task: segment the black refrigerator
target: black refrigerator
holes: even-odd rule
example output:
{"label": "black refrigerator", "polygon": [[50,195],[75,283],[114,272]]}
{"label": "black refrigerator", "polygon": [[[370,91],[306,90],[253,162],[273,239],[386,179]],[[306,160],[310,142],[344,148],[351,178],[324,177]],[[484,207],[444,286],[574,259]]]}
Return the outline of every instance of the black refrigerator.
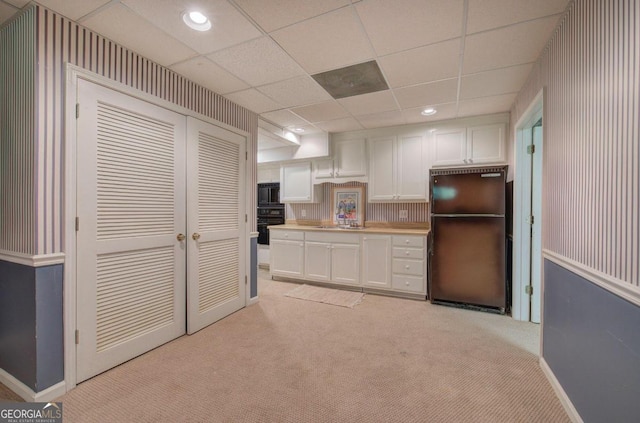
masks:
{"label": "black refrigerator", "polygon": [[505,250],[505,188],[507,167],[453,169],[435,169],[430,171],[431,197],[431,235],[432,243],[430,259],[431,280],[429,282],[429,297],[432,303],[438,303],[475,308],[502,313],[506,311]]}

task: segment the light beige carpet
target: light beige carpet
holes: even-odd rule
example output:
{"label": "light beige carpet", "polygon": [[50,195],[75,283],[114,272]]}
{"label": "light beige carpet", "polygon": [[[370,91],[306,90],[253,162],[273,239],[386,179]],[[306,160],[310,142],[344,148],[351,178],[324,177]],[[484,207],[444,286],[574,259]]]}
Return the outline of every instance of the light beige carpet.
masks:
{"label": "light beige carpet", "polygon": [[519,340],[538,337],[538,326],[513,320],[508,317],[438,306],[425,302],[370,295],[356,308],[332,307],[310,301],[296,301],[283,296],[297,285],[262,278],[259,282],[260,301],[191,336],[184,336],[85,382],[59,399],[64,402],[64,423],[84,422],[452,422],[570,422],[538,364],[538,357]]}
{"label": "light beige carpet", "polygon": [[305,300],[328,304],[344,307],[351,308],[361,303],[364,297],[365,293],[316,286],[304,284],[286,293],[284,296]]}

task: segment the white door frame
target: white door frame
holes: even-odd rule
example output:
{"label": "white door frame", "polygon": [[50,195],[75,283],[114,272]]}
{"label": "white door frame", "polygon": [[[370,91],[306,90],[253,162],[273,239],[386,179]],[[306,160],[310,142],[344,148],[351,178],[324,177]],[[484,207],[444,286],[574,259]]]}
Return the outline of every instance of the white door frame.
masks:
{"label": "white door frame", "polygon": [[[74,65],[66,63],[65,106],[64,162],[63,167],[64,176],[63,189],[64,206],[63,217],[64,251],[65,255],[63,283],[64,377],[66,392],[76,387],[77,383],[76,366],[75,330],[77,313],[76,306],[76,252],[77,248],[75,232],[77,172],[75,164],[77,160],[76,153],[77,140],[76,119],[76,104],[78,80],[82,79],[100,85],[178,113],[196,118],[215,125],[245,137],[249,141],[249,133],[186,108],[122,84]],[[245,267],[247,276],[251,274],[249,247],[250,227],[247,223],[243,230],[247,245],[245,259]],[[245,166],[246,180],[249,181],[251,166]],[[246,296],[245,306],[249,304],[250,289],[246,289]],[[245,201],[249,204],[249,197],[251,190],[247,190]]]}
{"label": "white door frame", "polygon": [[[532,128],[539,119],[543,117],[543,107],[544,99],[543,90],[540,91],[515,125],[514,144],[514,152],[515,174],[513,200],[514,204],[513,211],[513,231],[514,237],[513,244],[512,317],[516,320],[530,321],[531,315],[529,305],[529,296],[525,290],[529,282],[529,276],[531,272],[531,254],[542,254],[541,250],[532,252],[529,234],[530,229],[529,216],[529,210],[531,210],[531,197],[532,183],[542,185],[543,169],[535,169],[537,175],[534,181],[531,180],[531,158],[526,152],[526,147],[532,143]],[[542,308],[542,289],[534,290],[533,295],[539,296]],[[541,216],[537,216],[538,222],[542,223]],[[540,271],[540,277],[542,280],[542,272]],[[536,245],[542,245],[539,241]]]}

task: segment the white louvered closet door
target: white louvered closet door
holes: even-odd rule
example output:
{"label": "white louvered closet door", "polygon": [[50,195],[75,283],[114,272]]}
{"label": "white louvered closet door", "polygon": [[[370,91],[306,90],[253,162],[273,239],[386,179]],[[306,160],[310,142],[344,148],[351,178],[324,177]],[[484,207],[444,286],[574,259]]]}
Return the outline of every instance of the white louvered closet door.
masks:
{"label": "white louvered closet door", "polygon": [[188,118],[187,153],[187,208],[188,218],[187,279],[187,333],[193,333],[245,306],[245,240],[246,236],[245,211],[245,150],[246,138],[224,129],[193,118]]}
{"label": "white louvered closet door", "polygon": [[78,82],[79,117],[77,124],[77,212],[79,219],[77,238],[77,327],[79,331],[77,350],[77,382],[82,381],[184,334],[186,313],[186,240],[180,241],[176,237],[186,229],[185,167],[186,141],[186,120],[184,116],[85,81]]}

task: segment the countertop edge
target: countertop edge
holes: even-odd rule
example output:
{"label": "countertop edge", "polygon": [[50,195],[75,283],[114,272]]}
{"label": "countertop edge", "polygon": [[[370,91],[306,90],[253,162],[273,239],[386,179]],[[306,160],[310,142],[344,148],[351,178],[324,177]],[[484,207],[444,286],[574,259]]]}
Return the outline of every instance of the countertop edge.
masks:
{"label": "countertop edge", "polygon": [[421,229],[395,228],[385,228],[367,227],[360,229],[345,229],[321,228],[305,225],[283,224],[285,225],[276,225],[268,226],[268,229],[304,231],[339,233],[353,233],[357,234],[362,233],[396,234],[417,235],[425,236],[429,234],[430,230],[429,228]]}

